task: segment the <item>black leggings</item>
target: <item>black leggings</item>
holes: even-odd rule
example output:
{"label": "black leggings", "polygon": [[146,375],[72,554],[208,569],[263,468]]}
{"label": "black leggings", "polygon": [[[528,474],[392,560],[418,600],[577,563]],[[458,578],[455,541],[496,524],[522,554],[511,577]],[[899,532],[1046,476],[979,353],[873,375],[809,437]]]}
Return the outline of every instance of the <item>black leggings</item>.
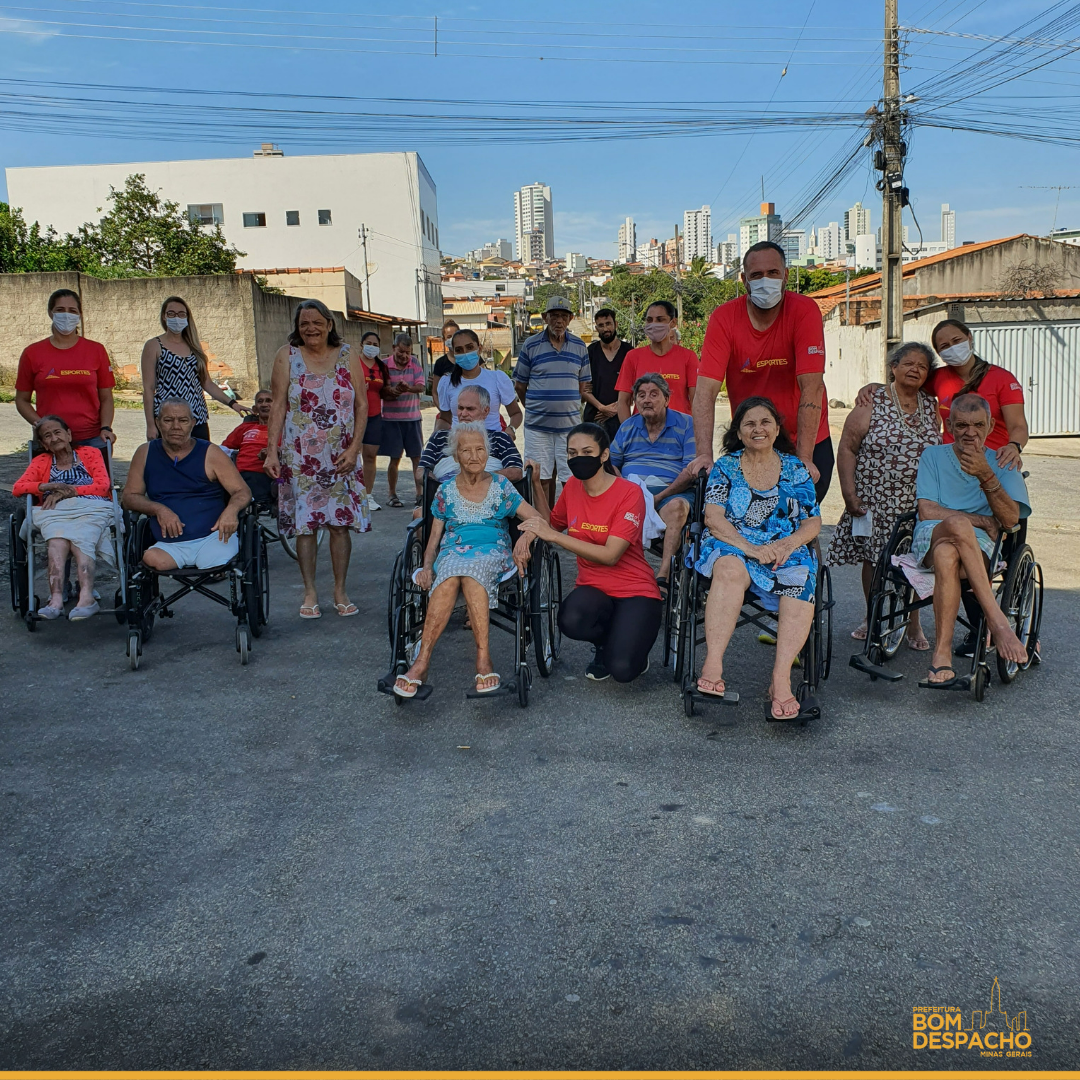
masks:
{"label": "black leggings", "polygon": [[603,663],[617,682],[627,683],[639,676],[647,665],[649,653],[656,639],[662,621],[663,605],[661,600],[649,597],[613,598],[593,586],[578,586],[563,599],[559,612],[558,622],[562,633],[568,638],[587,641],[603,648]]}

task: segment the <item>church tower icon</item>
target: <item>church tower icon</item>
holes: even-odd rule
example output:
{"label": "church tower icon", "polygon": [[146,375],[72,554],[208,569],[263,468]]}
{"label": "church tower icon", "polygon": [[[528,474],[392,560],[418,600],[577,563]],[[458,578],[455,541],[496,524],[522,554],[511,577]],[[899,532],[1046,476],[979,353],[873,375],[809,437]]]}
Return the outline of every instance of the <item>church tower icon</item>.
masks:
{"label": "church tower icon", "polygon": [[996,1029],[1006,1028],[1012,1032],[1027,1031],[1027,1022],[1026,1011],[1017,1012],[1011,1019],[1001,1003],[1001,988],[998,980],[995,976],[990,995],[990,1007],[986,1010],[972,1010],[972,1029],[985,1029],[988,1025]]}

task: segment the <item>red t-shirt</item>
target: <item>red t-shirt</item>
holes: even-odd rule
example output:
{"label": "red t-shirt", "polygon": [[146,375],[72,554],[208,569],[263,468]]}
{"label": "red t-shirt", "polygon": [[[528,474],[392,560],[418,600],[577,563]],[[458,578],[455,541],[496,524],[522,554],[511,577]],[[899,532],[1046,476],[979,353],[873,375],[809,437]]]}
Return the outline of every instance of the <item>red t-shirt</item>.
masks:
{"label": "red t-shirt", "polygon": [[367,396],[368,414],[369,419],[381,416],[382,406],[381,392],[385,384],[383,368],[379,361],[372,361],[370,368],[366,358],[362,358],[361,363],[364,373]]}
{"label": "red t-shirt", "polygon": [[268,447],[268,425],[252,421],[240,424],[229,433],[220,445],[226,448],[238,451],[236,462],[237,469],[242,472],[263,472],[263,459],[258,455]]}
{"label": "red t-shirt", "polygon": [[655,372],[663,376],[668,383],[672,393],[667,407],[690,415],[691,409],[688,389],[697,386],[698,359],[693,350],[676,344],[664,356],[657,356],[648,345],[630,350],[625,356],[615,387],[616,391],[631,393],[636,380],[644,374]]}
{"label": "red t-shirt", "polygon": [[[703,345],[698,375],[725,383],[732,412],[749,396],[764,396],[773,401],[781,415],[783,428],[794,443],[797,432],[797,417],[801,394],[797,380],[798,375],[825,372],[825,348],[822,316],[815,301],[801,294],[785,292],[780,315],[768,330],[762,332],[754,329],[747,311],[747,296],[737,297],[716,308],[710,317]],[[830,436],[827,394],[823,392],[817,443]]]}
{"label": "red t-shirt", "polygon": [[16,383],[16,390],[35,393],[35,409],[39,416],[51,414],[61,417],[71,429],[73,439],[79,441],[99,437],[101,424],[99,389],[112,388],[115,384],[108,354],[103,345],[80,336],[75,345],[68,349],[58,349],[49,338],[29,345],[23,350],[19,362]]}
{"label": "red t-shirt", "polygon": [[610,567],[578,557],[577,584],[592,586],[615,598],[638,597],[661,598],[655,576],[644,556],[641,537],[645,511],[644,499],[641,487],[627,480],[618,477],[604,494],[595,498],[585,492],[582,481],[571,476],[566,482],[549,521],[556,531],[567,531],[571,537],[604,546],[610,534],[625,539],[631,544],[615,565]]}
{"label": "red t-shirt", "polygon": [[[1008,432],[1000,406],[1018,404],[1023,406],[1025,402],[1021,384],[1011,372],[997,365],[990,365],[976,392],[988,401],[995,426],[986,440],[986,448],[996,450],[1009,443]],[[959,394],[965,381],[952,366],[932,370],[923,390],[937,397],[944,429],[943,440],[946,444],[954,440],[946,427],[953,398]]]}

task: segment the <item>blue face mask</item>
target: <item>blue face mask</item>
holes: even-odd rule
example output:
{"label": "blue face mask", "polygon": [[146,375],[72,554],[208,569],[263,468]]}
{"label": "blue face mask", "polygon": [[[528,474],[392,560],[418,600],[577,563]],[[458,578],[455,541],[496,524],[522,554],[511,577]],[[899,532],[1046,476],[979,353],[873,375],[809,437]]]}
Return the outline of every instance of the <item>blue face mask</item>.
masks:
{"label": "blue face mask", "polygon": [[480,356],[477,350],[468,353],[455,356],[455,363],[465,371],[470,371],[476,368],[480,363]]}

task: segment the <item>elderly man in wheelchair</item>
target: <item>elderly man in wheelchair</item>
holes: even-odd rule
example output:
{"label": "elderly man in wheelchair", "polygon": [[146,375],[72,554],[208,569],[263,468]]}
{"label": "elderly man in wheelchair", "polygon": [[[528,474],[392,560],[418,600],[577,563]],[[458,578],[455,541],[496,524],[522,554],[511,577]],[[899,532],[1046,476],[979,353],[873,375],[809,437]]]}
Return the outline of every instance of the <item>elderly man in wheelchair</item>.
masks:
{"label": "elderly man in wheelchair", "polygon": [[951,661],[953,637],[961,600],[962,580],[966,581],[982,612],[999,659],[1023,667],[1030,658],[994,595],[990,562],[998,554],[1002,532],[1014,530],[1030,513],[1029,496],[1021,472],[1000,467],[994,453],[985,449],[985,442],[994,425],[987,400],[972,392],[953,399],[948,424],[954,443],[927,447],[921,456],[917,479],[918,520],[912,536],[911,551],[914,560],[934,572],[933,603],[935,622],[935,645],[928,679],[919,685],[935,689],[957,689],[962,681]]}

